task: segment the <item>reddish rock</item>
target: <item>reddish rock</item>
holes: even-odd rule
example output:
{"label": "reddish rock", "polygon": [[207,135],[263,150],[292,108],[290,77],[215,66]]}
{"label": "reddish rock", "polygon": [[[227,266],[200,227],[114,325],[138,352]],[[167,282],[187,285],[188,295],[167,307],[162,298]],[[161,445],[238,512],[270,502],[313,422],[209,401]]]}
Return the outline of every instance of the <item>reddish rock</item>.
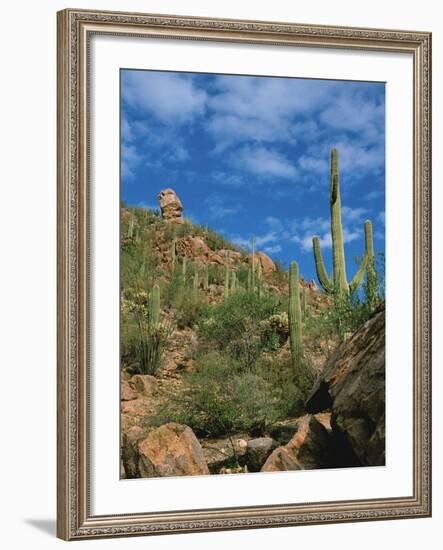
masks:
{"label": "reddish rock", "polygon": [[196,236],[186,236],[176,241],[176,250],[179,255],[189,258],[197,262],[204,263],[211,263],[224,264],[223,259],[216,253],[210,249],[202,237]]}
{"label": "reddish rock", "polygon": [[329,434],[326,428],[312,415],[306,415],[298,419],[297,424],[297,430],[291,440],[286,445],[276,448],[266,461],[261,470],[262,472],[281,471],[326,468],[329,464],[330,442]]}
{"label": "reddish rock", "polygon": [[226,249],[222,249],[217,252],[217,253],[223,260],[226,264],[232,265],[236,263],[241,261],[242,256],[240,252],[234,250]]}
{"label": "reddish rock", "polygon": [[135,375],[130,379],[129,383],[133,390],[139,393],[148,395],[152,395],[156,388],[157,384],[157,380],[154,376],[148,375]]}
{"label": "reddish rock", "polygon": [[168,188],[161,191],[158,196],[161,212],[162,219],[166,222],[171,223],[180,224],[184,223],[183,215],[182,217],[183,208],[182,204],[180,200],[173,189]]}
{"label": "reddish rock", "polygon": [[123,379],[122,381],[121,379],[120,390],[120,397],[121,401],[128,401],[133,400],[137,398],[137,394],[135,392],[131,387],[128,381]]}
{"label": "reddish rock", "polygon": [[[255,264],[258,265],[260,264],[263,273],[270,273],[276,271],[276,267],[274,263],[270,257],[266,254],[263,252],[259,251],[255,253]],[[248,260],[250,263],[251,259],[250,261],[251,256],[250,255]]]}
{"label": "reddish rock", "polygon": [[187,426],[174,423],[168,423],[150,432],[148,436],[138,444],[139,459],[138,466],[141,477],[158,477],[208,475],[209,470],[204,457],[202,447],[191,429]]}
{"label": "reddish rock", "polygon": [[130,479],[140,477],[138,467],[139,456],[138,447],[139,442],[146,437],[146,432],[138,426],[134,426],[122,434],[121,456],[122,462],[126,478]]}

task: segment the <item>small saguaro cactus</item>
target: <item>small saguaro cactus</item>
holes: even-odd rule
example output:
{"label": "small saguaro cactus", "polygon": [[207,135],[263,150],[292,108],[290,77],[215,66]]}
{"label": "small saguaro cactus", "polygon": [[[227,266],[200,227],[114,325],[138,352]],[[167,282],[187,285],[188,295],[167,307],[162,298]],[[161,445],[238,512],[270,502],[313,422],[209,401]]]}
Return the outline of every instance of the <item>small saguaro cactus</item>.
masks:
{"label": "small saguaro cactus", "polygon": [[183,285],[186,281],[187,265],[187,258],[184,256],[182,260],[182,273]]}
{"label": "small saguaro cactus", "polygon": [[176,239],[174,238],[171,243],[171,259],[172,267],[175,267],[176,261]]}
{"label": "small saguaro cactus", "polygon": [[307,287],[303,286],[301,288],[301,306],[303,317],[305,316],[307,307],[307,293],[306,288]]}
{"label": "small saguaro cactus", "polygon": [[197,269],[196,269],[194,273],[193,280],[193,289],[196,294],[198,292],[199,282],[199,275]]}
{"label": "small saguaro cactus", "polygon": [[224,299],[227,299],[229,296],[229,290],[230,276],[230,272],[229,267],[226,267],[224,283]]}
{"label": "small saguaro cactus", "polygon": [[[366,268],[367,260],[373,253],[372,230],[371,222],[367,221],[365,226],[365,252],[358,269],[354,277],[349,284],[347,280],[343,235],[343,231],[341,217],[341,206],[340,187],[338,165],[338,153],[335,148],[331,152],[330,190],[330,204],[331,226],[333,266],[332,280],[328,275],[322,257],[319,238],[317,236],[313,237],[313,249],[315,260],[316,271],[319,282],[324,291],[331,294],[338,290],[347,293],[352,292],[358,288],[362,281]],[[370,225],[371,231],[366,229]]]}
{"label": "small saguaro cactus", "polygon": [[149,305],[149,320],[151,324],[156,325],[159,323],[160,317],[160,289],[158,285],[159,284],[155,284],[152,289],[150,294]]}
{"label": "small saguaro cactus", "polygon": [[252,238],[251,245],[251,288],[252,292],[255,292],[255,267],[256,269],[255,262],[255,240],[256,239]]}
{"label": "small saguaro cactus", "polygon": [[204,272],[203,283],[204,290],[208,290],[209,286],[209,268],[208,264],[205,264]]}
{"label": "small saguaro cactus", "polygon": [[134,211],[131,211],[130,214],[130,218],[128,226],[128,238],[131,238],[132,240],[134,229],[135,219],[135,215]]}
{"label": "small saguaro cactus", "polygon": [[302,329],[301,325],[302,321],[301,316],[300,293],[299,274],[299,268],[297,262],[293,261],[290,265],[289,274],[289,304],[288,309],[289,331],[290,343],[292,362],[294,366],[298,366],[300,362],[302,354]]}
{"label": "small saguaro cactus", "polygon": [[231,275],[230,290],[231,295],[233,293],[237,290],[237,282],[238,284],[237,276],[235,271],[233,271]]}

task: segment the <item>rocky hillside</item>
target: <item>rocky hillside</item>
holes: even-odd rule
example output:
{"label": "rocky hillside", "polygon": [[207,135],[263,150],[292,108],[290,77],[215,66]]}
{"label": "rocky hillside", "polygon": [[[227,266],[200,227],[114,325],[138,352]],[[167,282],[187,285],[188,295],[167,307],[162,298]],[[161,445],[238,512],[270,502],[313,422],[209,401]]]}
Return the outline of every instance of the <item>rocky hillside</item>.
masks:
{"label": "rocky hillside", "polygon": [[301,329],[298,359],[294,361],[290,320],[291,294],[288,275],[281,265],[252,244],[248,251],[240,249],[209,228],[192,224],[183,217],[182,203],[173,190],[165,189],[159,193],[160,216],[153,211],[122,207],[121,212],[121,369],[121,438],[122,478],[274,471],[382,464],[384,460],[384,330],[382,310],[368,320],[362,307],[346,317],[346,331],[341,317],[337,323],[336,307],[330,296],[318,290],[314,282],[300,278],[297,294]]}

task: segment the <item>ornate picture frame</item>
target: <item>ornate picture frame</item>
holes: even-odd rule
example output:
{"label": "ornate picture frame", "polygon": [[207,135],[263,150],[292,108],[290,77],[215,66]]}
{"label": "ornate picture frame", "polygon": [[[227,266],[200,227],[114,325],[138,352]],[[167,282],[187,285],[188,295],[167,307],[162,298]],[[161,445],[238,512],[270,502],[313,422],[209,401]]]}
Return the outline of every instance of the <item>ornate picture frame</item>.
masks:
{"label": "ornate picture frame", "polygon": [[[290,23],[213,19],[198,17],[128,13],[68,9],[58,13],[58,167],[58,347],[57,412],[58,418],[57,535],[64,540],[256,528],[391,519],[427,517],[431,515],[431,98],[431,33],[423,32],[306,25]],[[121,36],[156,39],[174,39],[223,43],[241,43],[254,45],[287,46],[388,53],[406,53],[413,57],[413,235],[409,236],[413,256],[413,294],[409,298],[413,303],[413,332],[410,336],[413,347],[413,441],[412,494],[402,497],[363,499],[181,510],[95,515],[91,512],[90,464],[89,451],[91,428],[89,419],[90,397],[90,305],[90,186],[91,168],[89,164],[90,128],[89,82],[90,74],[90,40],[95,35]]]}

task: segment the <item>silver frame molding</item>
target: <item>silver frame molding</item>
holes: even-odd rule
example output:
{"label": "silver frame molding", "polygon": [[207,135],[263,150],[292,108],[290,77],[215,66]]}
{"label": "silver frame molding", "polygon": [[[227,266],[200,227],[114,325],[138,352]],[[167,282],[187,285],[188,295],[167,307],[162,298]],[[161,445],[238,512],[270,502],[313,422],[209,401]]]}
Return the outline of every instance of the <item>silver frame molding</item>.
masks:
{"label": "silver frame molding", "polygon": [[[431,516],[431,166],[431,33],[420,32],[306,25],[285,23],[130,13],[103,12],[70,9],[58,12],[58,168],[58,339],[57,412],[58,416],[57,535],[66,540],[105,537],[178,533],[422,517]],[[404,52],[412,54],[414,61],[414,220],[413,262],[414,290],[413,294],[414,322],[413,340],[414,352],[414,428],[413,497],[363,500],[164,512],[126,515],[92,516],[89,507],[87,385],[88,373],[88,48],[90,37],[95,33],[105,34],[282,45]]]}

